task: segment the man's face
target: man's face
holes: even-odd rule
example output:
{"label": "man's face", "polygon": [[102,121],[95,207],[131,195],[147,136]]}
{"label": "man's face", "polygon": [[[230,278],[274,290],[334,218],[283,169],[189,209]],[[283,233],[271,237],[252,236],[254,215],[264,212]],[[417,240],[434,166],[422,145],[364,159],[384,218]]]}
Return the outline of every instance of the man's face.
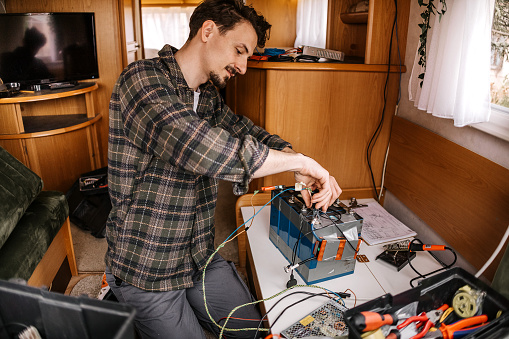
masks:
{"label": "man's face", "polygon": [[228,31],[224,34],[219,34],[219,30],[215,27],[216,33],[213,39],[209,40],[210,44],[206,58],[209,71],[209,77],[215,86],[222,88],[226,86],[227,81],[238,73],[243,74],[247,71],[247,59],[252,55],[257,43],[257,36],[255,30],[249,22],[240,22],[232,30]]}

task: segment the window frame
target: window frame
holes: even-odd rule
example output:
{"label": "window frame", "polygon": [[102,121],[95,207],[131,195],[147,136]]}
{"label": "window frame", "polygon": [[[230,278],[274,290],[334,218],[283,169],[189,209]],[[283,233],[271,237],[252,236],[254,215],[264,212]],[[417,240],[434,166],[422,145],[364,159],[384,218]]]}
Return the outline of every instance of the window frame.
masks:
{"label": "window frame", "polygon": [[491,104],[491,112],[489,121],[481,123],[474,124],[468,125],[470,126],[504,140],[509,141],[509,108],[495,104]]}

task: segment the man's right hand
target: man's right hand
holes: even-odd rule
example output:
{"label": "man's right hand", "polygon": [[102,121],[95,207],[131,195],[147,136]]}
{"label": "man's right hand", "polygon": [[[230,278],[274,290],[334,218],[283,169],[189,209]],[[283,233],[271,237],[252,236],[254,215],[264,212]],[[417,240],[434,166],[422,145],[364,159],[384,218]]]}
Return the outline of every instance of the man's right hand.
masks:
{"label": "man's right hand", "polygon": [[334,203],[341,193],[342,191],[334,177],[313,159],[308,157],[304,156],[306,158],[304,167],[300,170],[295,172],[295,176],[296,182],[302,182],[312,191],[317,189],[320,191],[311,197],[309,191],[307,190],[302,191],[302,196],[307,207],[311,207],[312,204],[315,204],[315,208],[322,209],[325,213],[328,207]]}
{"label": "man's right hand", "polygon": [[313,159],[299,153],[277,151],[271,149],[267,158],[263,165],[254,173],[253,178],[258,178],[287,171],[291,171],[295,172],[295,176],[296,182],[301,182],[305,184],[307,188],[314,190],[318,188],[319,192],[310,197],[307,190],[303,191],[303,198],[308,208],[314,203],[316,208],[320,208],[325,212],[330,205],[340,196],[341,190],[335,178],[330,176],[329,172],[325,169]]}

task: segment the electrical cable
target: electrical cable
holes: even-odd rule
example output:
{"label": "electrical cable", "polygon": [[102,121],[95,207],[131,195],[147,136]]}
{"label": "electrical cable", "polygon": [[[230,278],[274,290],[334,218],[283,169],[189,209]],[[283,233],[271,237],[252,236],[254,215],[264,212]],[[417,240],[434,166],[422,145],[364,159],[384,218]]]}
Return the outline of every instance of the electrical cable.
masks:
{"label": "electrical cable", "polygon": [[291,262],[293,266],[295,264],[296,254],[298,246],[299,243],[302,238],[310,233],[309,231],[305,236],[302,232],[302,227],[303,229],[304,223],[302,222],[302,218],[307,218],[308,215],[304,216],[303,216],[301,212],[301,217],[300,222],[301,220],[301,225],[299,229],[299,233],[300,235],[295,244],[292,253],[292,260]]}
{"label": "electrical cable", "polygon": [[209,257],[203,269],[202,278],[202,291],[204,304],[206,312],[209,318],[214,325],[221,329],[219,336],[221,338],[225,330],[234,332],[241,331],[251,331],[258,330],[255,328],[227,328],[226,325],[234,312],[240,308],[251,305],[270,300],[277,297],[286,292],[294,288],[302,287],[322,289],[331,293],[335,294],[344,305],[344,302],[340,295],[323,287],[314,285],[295,285],[271,296],[267,298],[240,305],[231,310],[226,319],[224,325],[219,325],[213,318],[209,311],[206,299],[205,280],[206,269],[214,256],[228,241],[232,240],[238,235],[237,231],[259,213],[265,207],[269,204],[278,196],[287,191],[295,189],[293,188],[289,188],[283,190],[270,199],[267,203],[260,208],[260,210],[233,231],[217,248]]}
{"label": "electrical cable", "polygon": [[[243,226],[257,215],[260,211],[274,200],[278,196],[286,191],[292,190],[294,188],[289,188],[284,190],[283,190],[270,199],[266,204],[262,206],[258,212],[257,212],[242,224],[235,229],[216,249],[210,256],[207,261],[203,269],[202,278],[202,291],[204,304],[206,312],[209,318],[214,325],[221,329],[220,338],[225,330],[232,331],[248,331],[255,330],[254,328],[250,328],[234,329],[226,328],[226,324],[232,313],[240,307],[258,303],[259,302],[264,301],[262,300],[249,303],[234,308],[228,316],[223,326],[219,325],[213,318],[209,311],[206,299],[205,284],[205,276],[206,270],[208,266],[212,259],[219,250],[229,241],[234,239],[238,235],[237,231]],[[278,296],[276,295],[272,296],[271,298]]]}
{"label": "electrical cable", "polygon": [[[414,270],[414,272],[418,274],[418,277],[416,277],[410,280],[410,284],[412,288],[414,287],[413,282],[418,279],[422,278],[423,279],[438,272],[446,270],[450,268],[455,264],[457,260],[457,256],[455,252],[452,248],[445,246],[444,248],[449,251],[454,255],[454,259],[452,263],[448,265],[444,264],[436,255],[431,252],[429,252],[431,256],[432,255],[443,267],[428,273],[424,274],[422,274],[416,270],[414,266],[411,264],[410,255],[410,251],[407,252],[409,266]],[[423,245],[422,241],[416,238],[417,239],[413,239],[410,243],[409,246],[411,245],[416,241]]]}
{"label": "electrical cable", "polygon": [[[398,96],[394,112],[394,116],[397,116],[399,108],[399,103],[401,99],[401,92],[402,70],[402,60],[400,51],[399,42],[398,28],[397,19],[395,24],[396,30],[396,45],[398,57],[399,75]],[[382,170],[381,188],[378,197],[379,202],[383,194],[383,190],[385,179],[386,169],[389,151],[392,132],[392,124],[389,130],[389,140],[386,151],[385,156],[384,162]],[[397,0],[394,0],[396,11],[396,18],[397,16]]]}
{"label": "electrical cable", "polygon": [[[248,331],[257,330],[254,328],[248,328],[236,329],[226,328],[227,323],[233,313],[240,308],[245,306],[254,305],[258,303],[268,301],[273,299],[281,295],[294,288],[298,288],[302,287],[311,288],[321,289],[327,291],[336,295],[344,306],[345,302],[339,294],[328,289],[327,288],[315,285],[295,285],[291,287],[281,291],[267,298],[251,302],[235,307],[229,314],[223,326],[218,325],[212,318],[205,303],[207,313],[214,324],[220,328],[221,330],[219,337],[222,337],[224,330],[231,331]],[[259,329],[264,331],[268,331],[268,329]],[[201,283],[204,284],[204,281]]]}
{"label": "electrical cable", "polygon": [[506,231],[499,244],[495,250],[492,255],[485,264],[475,275],[476,279],[477,278],[490,266],[494,259],[495,259],[502,248],[506,241],[509,236],[509,225]]}
{"label": "electrical cable", "polygon": [[373,187],[374,194],[374,198],[379,201],[373,170],[371,165],[371,161],[372,151],[380,133],[383,123],[387,104],[388,88],[388,83],[390,74],[391,60],[391,55],[392,45],[394,33],[394,28],[396,27],[397,19],[397,4],[395,10],[395,15],[391,31],[389,47],[389,53],[388,66],[386,78],[384,86],[384,99],[382,111],[380,119],[378,124],[368,144],[366,152],[366,158],[368,166]]}
{"label": "electrical cable", "polygon": [[[312,233],[315,234],[316,238],[320,238],[314,233],[313,229],[304,234],[303,232],[302,234],[302,228],[303,224],[302,223],[299,232],[300,236],[299,237],[295,243],[292,252],[292,257],[291,266],[294,266],[297,254],[298,245],[301,239],[308,235]],[[321,229],[333,226],[336,226],[341,233],[344,238],[346,239],[346,237],[343,232],[332,218],[326,213],[319,211],[319,213],[324,214],[331,220],[332,224],[326,226],[322,228]],[[350,245],[356,254],[357,250],[350,243]],[[307,262],[311,260],[311,258],[307,258],[304,262]],[[341,214],[339,214],[338,220],[341,220]],[[337,215],[337,211],[332,211]],[[303,263],[302,261],[299,265]]]}
{"label": "electrical cable", "polygon": [[[277,304],[287,297],[297,294],[305,294],[309,295],[309,297],[305,299],[301,300],[303,301],[315,296],[322,296],[327,297],[332,300],[336,299],[329,296],[328,292],[314,293],[309,292],[305,291],[295,291],[293,292],[288,294],[281,298],[271,306],[271,307],[264,315],[260,321],[259,326],[258,324],[258,329],[254,337],[255,339],[258,332],[258,331],[261,327],[262,324],[264,320],[268,315],[268,313],[272,311]],[[294,304],[291,305],[286,307],[278,317],[279,318],[284,311],[288,308],[294,305]],[[348,295],[344,294],[345,297],[350,295]],[[275,321],[274,321],[272,325],[274,325]]]}
{"label": "electrical cable", "polygon": [[345,238],[346,241],[350,246],[356,255],[358,253],[357,249],[353,247],[354,246],[350,243],[351,242],[346,240],[346,237],[342,230],[340,229],[338,224],[329,216],[327,215],[329,218],[329,219],[336,227],[340,232],[341,233],[343,238]]}
{"label": "electrical cable", "polygon": [[[275,324],[280,318],[284,313],[287,310],[291,307],[292,307],[298,304],[316,296],[317,295],[311,295],[307,297],[299,300],[295,302],[284,308],[281,312],[272,323],[271,327],[270,325],[268,329],[272,328]],[[334,299],[327,296],[328,297],[333,300],[335,300]]]}

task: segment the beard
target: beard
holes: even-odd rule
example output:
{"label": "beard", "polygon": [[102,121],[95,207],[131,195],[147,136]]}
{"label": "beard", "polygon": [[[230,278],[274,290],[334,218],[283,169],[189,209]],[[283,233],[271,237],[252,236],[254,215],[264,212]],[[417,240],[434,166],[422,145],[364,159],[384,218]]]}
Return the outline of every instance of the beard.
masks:
{"label": "beard", "polygon": [[227,76],[226,76],[222,78],[221,77],[220,75],[213,71],[210,72],[210,79],[215,86],[221,89],[225,87],[227,83],[228,80],[236,75],[237,71],[232,67],[228,65],[224,68],[231,74],[231,77]]}

